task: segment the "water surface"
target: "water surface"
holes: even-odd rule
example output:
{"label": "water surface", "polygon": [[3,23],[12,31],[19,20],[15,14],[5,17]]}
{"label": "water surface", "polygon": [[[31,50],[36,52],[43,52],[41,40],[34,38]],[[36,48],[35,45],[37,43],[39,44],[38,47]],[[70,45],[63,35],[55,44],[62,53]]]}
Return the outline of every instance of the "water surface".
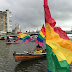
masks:
{"label": "water surface", "polygon": [[[6,45],[5,42],[0,40],[0,72],[47,72],[47,64],[45,63],[47,63],[45,58],[41,59],[28,62],[15,62],[13,55],[13,53],[14,51],[19,52],[23,52],[25,50],[26,51],[30,51],[31,49],[35,49],[36,45],[35,42],[28,42],[27,44],[23,44],[25,43],[21,40],[18,41],[21,43],[17,44]],[[45,41],[44,42],[43,48],[46,48]]]}

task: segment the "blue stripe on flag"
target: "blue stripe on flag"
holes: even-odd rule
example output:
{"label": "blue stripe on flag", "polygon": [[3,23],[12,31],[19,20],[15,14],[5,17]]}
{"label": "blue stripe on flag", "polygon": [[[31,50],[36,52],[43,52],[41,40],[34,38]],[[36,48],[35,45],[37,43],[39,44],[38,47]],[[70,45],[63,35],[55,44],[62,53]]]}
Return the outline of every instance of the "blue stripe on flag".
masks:
{"label": "blue stripe on flag", "polygon": [[47,72],[53,72],[51,71],[47,70],[49,71]]}
{"label": "blue stripe on flag", "polygon": [[25,41],[31,37],[28,37],[23,40],[24,41]]}
{"label": "blue stripe on flag", "polygon": [[41,42],[43,42],[43,40],[42,40],[38,37],[37,36],[37,40]]}

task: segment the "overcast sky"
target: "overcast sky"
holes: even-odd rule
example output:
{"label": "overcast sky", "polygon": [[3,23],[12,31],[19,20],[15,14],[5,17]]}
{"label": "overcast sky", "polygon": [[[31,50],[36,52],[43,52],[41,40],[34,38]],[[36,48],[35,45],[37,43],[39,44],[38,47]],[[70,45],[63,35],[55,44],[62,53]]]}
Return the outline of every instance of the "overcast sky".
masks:
{"label": "overcast sky", "polygon": [[[27,30],[27,31],[32,30],[38,30],[36,29],[40,30],[43,24],[45,24],[44,19],[44,11],[43,4],[43,0],[1,0],[0,3],[0,10],[3,11],[7,9],[9,9],[12,13],[12,26],[13,24],[12,28],[14,29],[15,28],[15,24],[20,24],[21,29],[23,32]],[[58,26],[64,29],[64,28],[67,29],[71,29],[72,23],[72,0],[48,0],[49,7],[50,9],[51,15],[56,21],[56,26]]]}

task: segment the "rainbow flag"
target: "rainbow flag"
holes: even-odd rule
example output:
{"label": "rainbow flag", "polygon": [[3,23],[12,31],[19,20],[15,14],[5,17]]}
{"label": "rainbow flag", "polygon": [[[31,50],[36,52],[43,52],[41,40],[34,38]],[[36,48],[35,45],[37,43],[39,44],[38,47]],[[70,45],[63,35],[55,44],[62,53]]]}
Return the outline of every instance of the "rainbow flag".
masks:
{"label": "rainbow flag", "polygon": [[23,33],[19,33],[18,37],[23,39],[24,43],[26,44],[28,41],[33,40],[31,37],[26,34]]}
{"label": "rainbow flag", "polygon": [[21,39],[20,38],[20,35],[18,33],[17,40]]}
{"label": "rainbow flag", "polygon": [[13,37],[9,36],[9,39],[12,40],[13,40]]}
{"label": "rainbow flag", "polygon": [[[9,39],[12,40],[13,40],[13,37],[9,36]],[[7,37],[4,37],[5,40],[7,40]]]}
{"label": "rainbow flag", "polygon": [[69,72],[69,64],[71,63],[72,59],[72,44],[70,40],[66,34],[65,31],[64,31],[59,27],[55,27],[56,22],[55,21],[51,16],[49,9],[47,0],[44,0],[44,4],[45,18],[45,24],[46,38],[46,46],[47,56],[46,54],[47,60],[47,66],[48,72]]}
{"label": "rainbow flag", "polygon": [[5,40],[7,40],[7,37],[4,37]]}
{"label": "rainbow flag", "polygon": [[36,41],[34,42],[40,45],[43,45],[43,41],[45,37],[45,30],[44,23],[40,31]]}

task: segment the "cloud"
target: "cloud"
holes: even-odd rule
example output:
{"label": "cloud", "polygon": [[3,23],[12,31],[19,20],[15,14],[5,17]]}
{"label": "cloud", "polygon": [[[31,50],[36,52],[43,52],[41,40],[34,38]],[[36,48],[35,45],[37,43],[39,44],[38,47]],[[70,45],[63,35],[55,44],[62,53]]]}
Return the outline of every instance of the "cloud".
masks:
{"label": "cloud", "polygon": [[[43,8],[42,10],[43,6],[43,2],[41,1],[37,2],[39,1],[28,0],[24,1],[26,0],[23,1],[23,0],[18,1],[20,0],[15,0],[15,2],[11,1],[13,0],[8,0],[8,2],[12,5],[10,6],[14,6],[10,9],[12,10],[13,18],[13,22],[14,24],[17,23],[21,25],[22,30],[25,29],[29,28],[27,29],[29,29],[30,26],[31,30],[33,28],[37,29],[35,28],[42,26],[44,22]],[[43,22],[43,23],[42,24],[42,22]]]}
{"label": "cloud", "polygon": [[72,8],[71,10],[72,4],[72,0],[67,1],[69,0],[49,0],[49,5],[52,17],[55,19],[57,24],[56,25],[61,27],[65,27],[66,29],[66,27],[71,28],[72,24],[72,19],[71,21],[72,17]]}
{"label": "cloud", "polygon": [[9,8],[10,4],[5,0],[1,0],[0,3],[0,10],[5,10],[5,9]]}
{"label": "cloud", "polygon": [[[34,29],[32,30],[39,29],[40,29],[44,23],[44,11],[43,4],[43,0],[1,0],[0,4],[1,10],[4,10],[9,9],[12,13],[12,20],[13,30],[15,28],[15,24],[20,24],[21,30],[23,31],[27,30],[31,30]],[[72,13],[71,15],[72,11],[72,0],[67,1],[69,0],[48,0],[48,2],[50,10],[52,17],[56,20],[57,24],[57,26],[64,27],[68,27],[66,26],[71,27],[72,23],[71,18],[72,20]]]}

